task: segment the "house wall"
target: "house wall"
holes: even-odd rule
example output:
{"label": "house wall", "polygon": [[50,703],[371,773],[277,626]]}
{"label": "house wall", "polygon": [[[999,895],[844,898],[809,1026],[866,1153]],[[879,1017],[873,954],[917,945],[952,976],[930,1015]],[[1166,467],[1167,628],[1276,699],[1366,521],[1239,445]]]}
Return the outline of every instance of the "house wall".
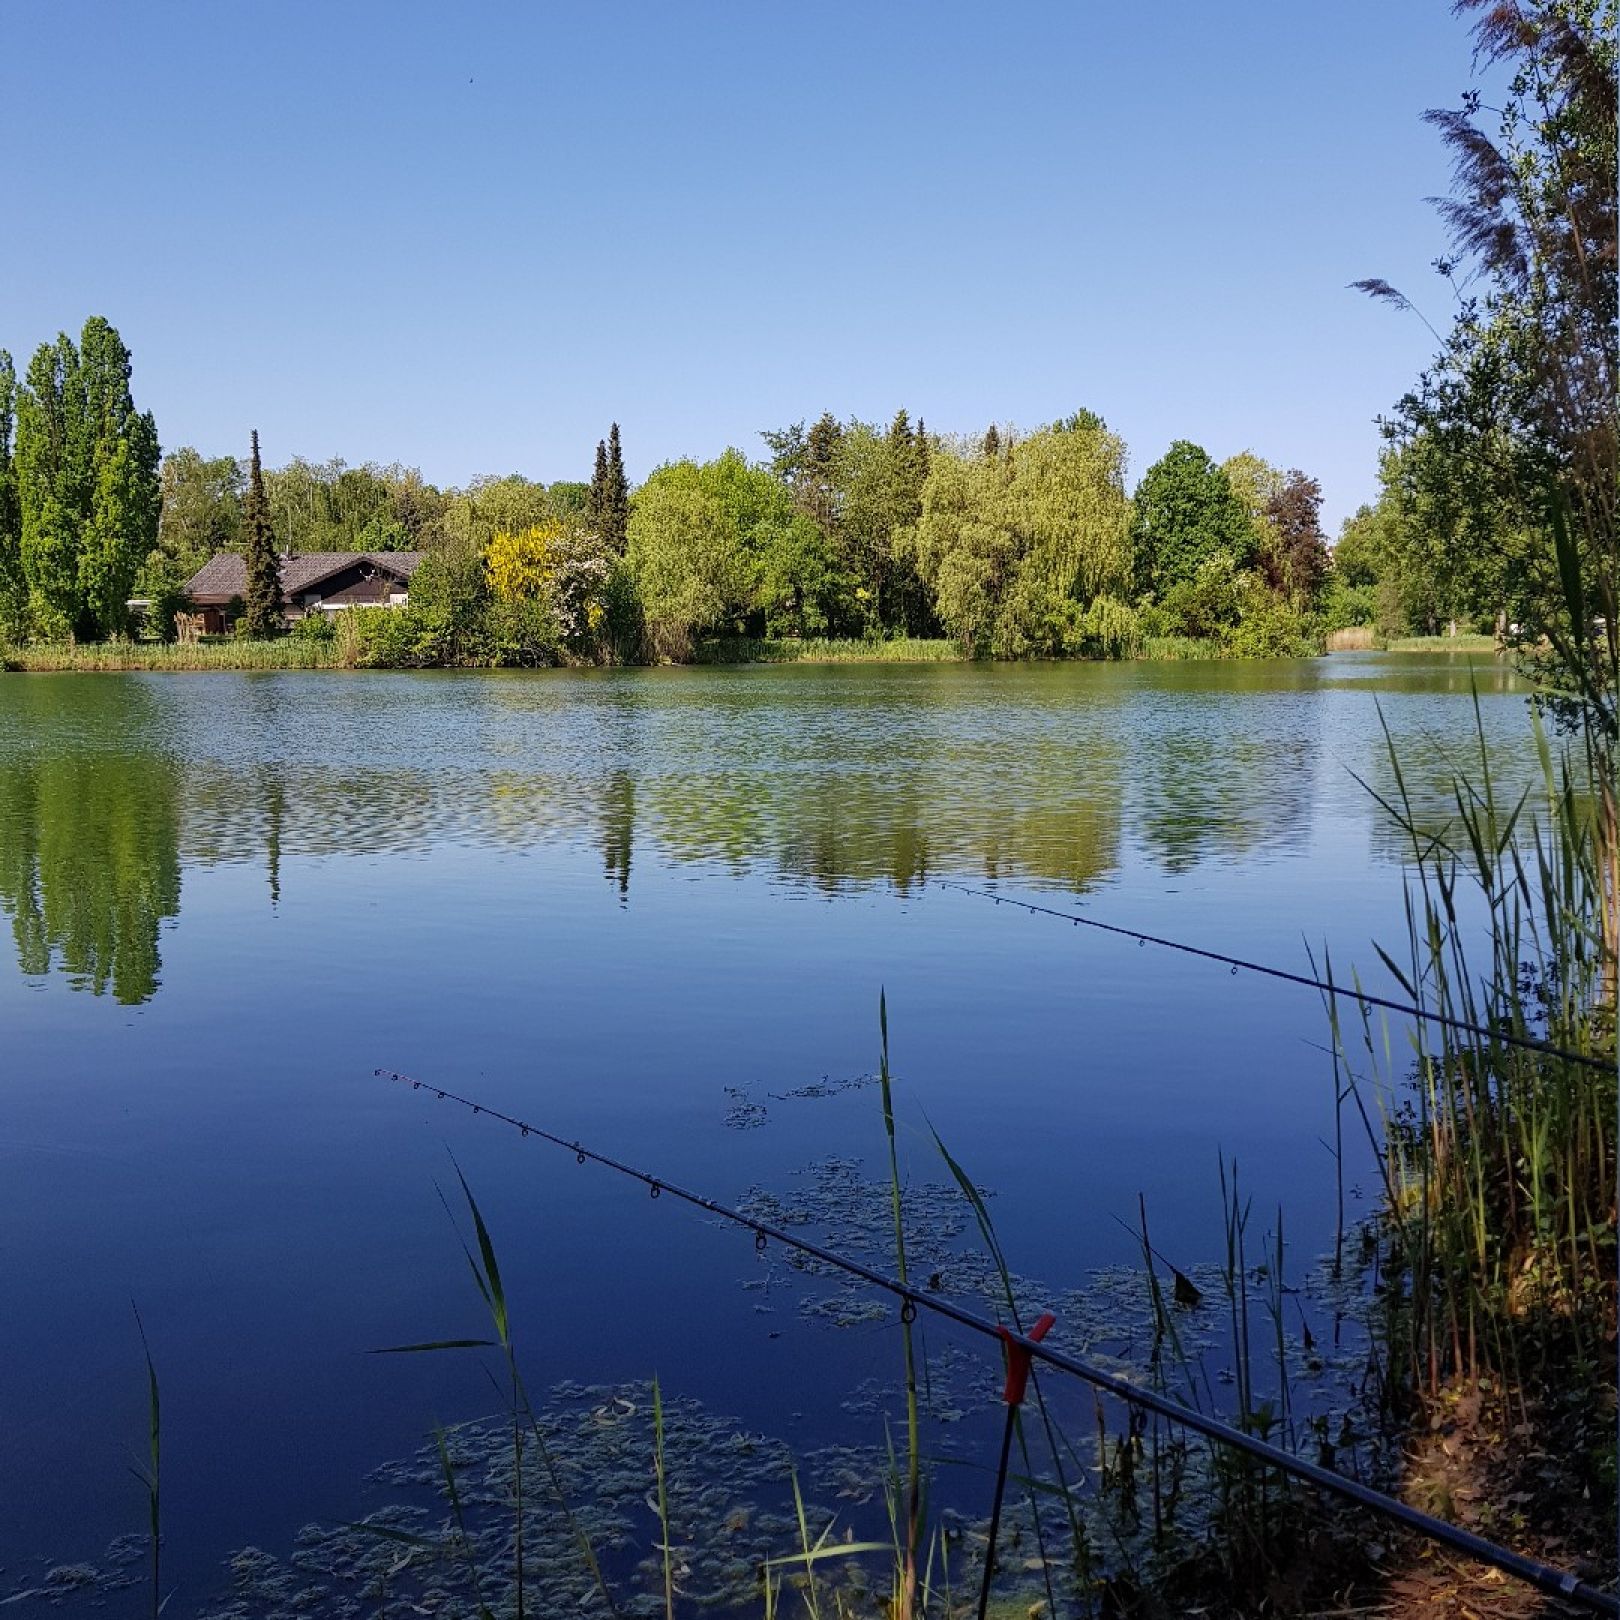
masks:
{"label": "house wall", "polygon": [[316,607],[333,608],[352,606],[387,605],[393,597],[407,593],[407,583],[386,572],[367,565],[357,565],[323,581],[313,590],[300,594],[289,606],[289,618],[299,617]]}

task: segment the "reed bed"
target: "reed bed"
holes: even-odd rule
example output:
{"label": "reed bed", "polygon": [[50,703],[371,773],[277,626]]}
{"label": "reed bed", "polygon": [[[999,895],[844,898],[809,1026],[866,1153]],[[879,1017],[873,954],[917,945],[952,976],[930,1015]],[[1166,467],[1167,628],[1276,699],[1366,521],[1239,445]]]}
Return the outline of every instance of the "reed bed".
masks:
{"label": "reed bed", "polygon": [[1137,657],[1145,661],[1192,661],[1220,659],[1228,656],[1220,641],[1213,638],[1203,638],[1175,635],[1145,637]]}
{"label": "reed bed", "polygon": [[946,639],[900,638],[879,640],[820,638],[760,638],[732,637],[705,640],[696,647],[694,661],[701,664],[867,663],[925,663],[966,661],[969,657],[958,642]]}
{"label": "reed bed", "polygon": [[1360,651],[1375,650],[1382,645],[1381,639],[1371,626],[1358,626],[1329,631],[1324,639],[1327,652]]}
{"label": "reed bed", "polygon": [[88,672],[305,670],[338,668],[336,647],[308,638],[291,636],[267,641],[228,640],[181,643],[133,642],[32,644],[0,649],[0,669],[21,672]]}
{"label": "reed bed", "polygon": [[[1388,1306],[1389,1394],[1435,1398],[1450,1378],[1503,1380],[1528,1424],[1538,1403],[1585,1381],[1595,1401],[1613,1406],[1600,1366],[1611,1370],[1615,1325],[1616,1187],[1615,962],[1613,951],[1613,746],[1555,751],[1537,714],[1535,727],[1541,770],[1535,792],[1505,803],[1491,774],[1476,703],[1477,772],[1454,783],[1454,815],[1440,832],[1419,823],[1392,745],[1394,793],[1385,805],[1410,844],[1413,863],[1402,956],[1379,952],[1414,1005],[1491,1030],[1533,1037],[1604,1060],[1604,1069],[1436,1026],[1398,1043],[1384,1024],[1329,997],[1336,1065],[1383,1161],[1383,1293]],[[1487,943],[1479,960],[1468,942],[1483,936]]]}
{"label": "reed bed", "polygon": [[1393,652],[1414,653],[1441,653],[1494,654],[1503,650],[1495,635],[1466,633],[1453,636],[1415,636],[1391,638],[1384,643],[1386,650]]}

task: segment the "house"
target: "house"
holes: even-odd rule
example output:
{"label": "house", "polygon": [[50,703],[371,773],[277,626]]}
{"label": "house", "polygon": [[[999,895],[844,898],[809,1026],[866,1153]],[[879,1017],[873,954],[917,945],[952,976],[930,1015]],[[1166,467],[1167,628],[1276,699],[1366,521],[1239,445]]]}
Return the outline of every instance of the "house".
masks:
{"label": "house", "polygon": [[[281,584],[287,625],[313,612],[334,612],[352,606],[404,606],[408,600],[410,579],[421,564],[424,552],[325,552],[283,555],[280,560]],[[228,633],[246,591],[246,562],[239,553],[217,553],[186,585],[193,611],[180,617],[183,635]]]}

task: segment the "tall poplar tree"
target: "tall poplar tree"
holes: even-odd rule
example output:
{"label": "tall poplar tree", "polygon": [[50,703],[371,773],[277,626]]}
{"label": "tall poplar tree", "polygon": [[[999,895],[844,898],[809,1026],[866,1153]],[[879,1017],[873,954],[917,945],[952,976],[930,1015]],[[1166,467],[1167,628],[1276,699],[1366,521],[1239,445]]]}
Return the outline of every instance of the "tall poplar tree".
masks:
{"label": "tall poplar tree", "polygon": [[16,382],[14,365],[9,352],[0,349],[0,640],[21,640],[25,627],[26,584],[22,572],[20,542],[21,523],[14,457]]}
{"label": "tall poplar tree", "polygon": [[256,640],[273,636],[283,628],[284,601],[281,587],[280,566],[263,478],[258,433],[253,430],[248,489],[243,504],[243,528],[246,569],[245,616],[247,635]]}
{"label": "tall poplar tree", "polygon": [[49,637],[66,637],[74,631],[79,615],[77,560],[82,464],[82,386],[78,374],[78,351],[64,333],[54,345],[40,345],[31,360],[17,398],[16,463],[20,517],[20,558],[29,596],[30,617],[36,629]]}
{"label": "tall poplar tree", "polygon": [[28,588],[30,619],[46,634],[93,638],[118,634],[126,628],[128,594],[155,543],[159,505],[159,447],[152,415],[137,411],[130,392],[131,358],[117,331],[100,316],[86,321],[77,347],[66,334],[35,352],[18,395],[15,463],[21,569]]}

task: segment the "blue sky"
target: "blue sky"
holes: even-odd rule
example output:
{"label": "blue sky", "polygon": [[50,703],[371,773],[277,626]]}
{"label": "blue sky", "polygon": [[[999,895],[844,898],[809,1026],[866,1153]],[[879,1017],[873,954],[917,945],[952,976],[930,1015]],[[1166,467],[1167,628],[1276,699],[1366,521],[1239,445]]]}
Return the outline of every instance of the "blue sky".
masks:
{"label": "blue sky", "polygon": [[978,431],[990,419],[1033,425],[1087,405],[1127,438],[1133,479],[1178,436],[1223,457],[1244,447],[1322,478],[1330,527],[1375,490],[1376,414],[1397,398],[1433,346],[1421,325],[1345,289],[1352,278],[1379,273],[1414,293],[1439,325],[1449,298],[1428,266],[1444,239],[1424,196],[1446,189],[1448,165],[1420,110],[1456,102],[1472,72],[1467,30],[1444,0],[1080,0],[1065,4],[846,3],[474,4],[0,1],[0,99],[12,140],[0,181],[0,344],[18,356],[94,311],[113,320],[134,350],[136,399],[155,411],[164,445],[240,454],[257,425],[269,459],[403,460],[443,484],[484,472],[587,477],[595,441],[619,419],[633,477],[680,453],[761,452],[758,430],[830,410],[884,421],[902,404],[940,430]]}

